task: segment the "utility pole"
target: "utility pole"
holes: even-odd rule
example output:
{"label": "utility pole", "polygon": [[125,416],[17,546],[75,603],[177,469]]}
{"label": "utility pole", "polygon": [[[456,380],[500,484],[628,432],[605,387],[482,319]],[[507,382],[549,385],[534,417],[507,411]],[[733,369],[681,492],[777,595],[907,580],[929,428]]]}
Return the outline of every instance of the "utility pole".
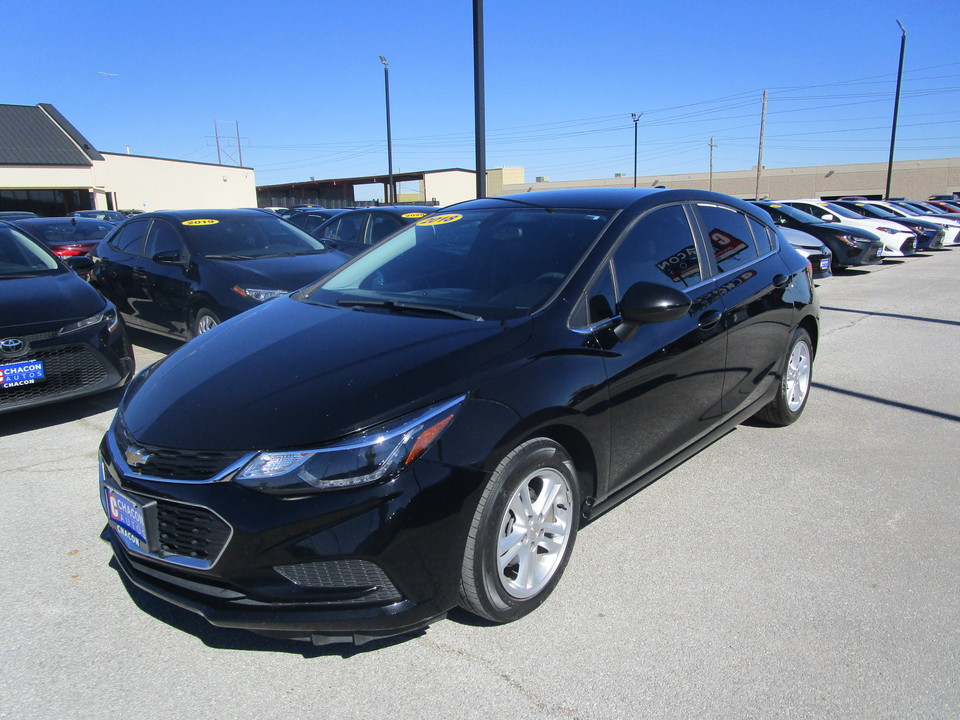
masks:
{"label": "utility pole", "polygon": [[393,204],[396,202],[392,161],[392,148],[391,125],[390,109],[389,86],[389,72],[388,63],[384,56],[378,56],[384,67],[385,99],[388,160],[388,186],[386,194],[386,204]]}
{"label": "utility pole", "polygon": [[895,96],[895,100],[890,145],[888,166],[884,199],[889,199],[891,190],[892,173],[899,106],[900,99],[905,48],[906,32],[901,22],[898,20],[896,21],[902,32],[900,48],[899,65]]}
{"label": "utility pole", "polygon": [[713,189],[713,149],[717,147],[714,141],[714,137],[712,136],[709,143],[709,183],[708,188],[711,192]]}
{"label": "utility pole", "polygon": [[236,134],[238,153],[239,162],[239,166],[243,167],[241,140],[239,132],[239,125],[238,121],[235,121]]}
{"label": "utility pole", "polygon": [[760,131],[759,146],[756,181],[755,200],[760,200],[760,181],[763,159],[763,151],[767,102],[768,95],[766,90],[763,91],[762,110]]}
{"label": "utility pole", "polygon": [[478,199],[486,197],[485,121],[484,68],[483,13],[483,0],[473,0],[474,67],[475,125],[476,183],[476,194]]}
{"label": "utility pole", "polygon": [[637,188],[637,168],[638,146],[638,136],[637,134],[638,122],[643,113],[631,113],[632,120],[634,124],[634,155],[633,178],[633,187]]}
{"label": "utility pole", "polygon": [[222,165],[222,162],[218,129],[217,121],[215,121],[215,133],[216,143],[218,158],[218,165]]}

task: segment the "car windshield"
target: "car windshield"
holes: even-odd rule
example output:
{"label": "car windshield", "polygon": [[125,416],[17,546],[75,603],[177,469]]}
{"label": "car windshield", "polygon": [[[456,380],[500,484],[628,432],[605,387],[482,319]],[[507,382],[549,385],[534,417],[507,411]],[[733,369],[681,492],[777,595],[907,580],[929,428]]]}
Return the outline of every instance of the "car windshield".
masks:
{"label": "car windshield", "polygon": [[182,222],[183,229],[187,232],[192,247],[204,257],[222,259],[242,259],[309,254],[328,251],[327,246],[296,227],[274,215],[257,211],[252,211],[243,215],[223,216],[216,218],[198,218]]}
{"label": "car windshield", "polygon": [[833,203],[824,203],[824,207],[836,215],[850,219],[858,219],[862,220],[863,216],[856,213],[848,209]]}
{"label": "car windshield", "polygon": [[64,270],[51,253],[27,237],[22,233],[8,226],[0,226],[0,279],[5,279],[57,273]]}
{"label": "car windshield", "polygon": [[766,210],[773,209],[778,211],[792,218],[797,221],[805,224],[810,223],[823,224],[822,220],[810,214],[787,205],[779,203],[767,204],[763,204],[757,203],[758,206]]}
{"label": "car windshield", "polygon": [[909,207],[897,204],[891,204],[888,209],[895,215],[893,216],[900,215],[912,216],[916,217],[922,214]]}
{"label": "car windshield", "polygon": [[448,315],[470,319],[510,319],[530,314],[544,304],[573,270],[603,230],[612,214],[611,210],[553,209],[534,207],[468,209],[443,213],[420,220],[350,263],[326,279],[294,296],[304,302],[364,310]]}
{"label": "car windshield", "polygon": [[42,219],[17,221],[27,230],[39,236],[46,242],[53,244],[68,244],[87,243],[98,241],[106,236],[115,226],[106,222],[81,218],[52,220]]}

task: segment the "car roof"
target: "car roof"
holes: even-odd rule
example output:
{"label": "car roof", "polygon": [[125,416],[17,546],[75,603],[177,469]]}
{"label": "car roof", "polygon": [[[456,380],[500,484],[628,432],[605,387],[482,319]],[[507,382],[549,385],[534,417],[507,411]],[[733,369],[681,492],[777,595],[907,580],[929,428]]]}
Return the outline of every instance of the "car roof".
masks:
{"label": "car roof", "polygon": [[263,216],[281,218],[273,213],[265,212],[259,209],[241,208],[239,209],[202,209],[153,211],[136,215],[137,219],[156,217],[161,217],[181,221],[199,219],[223,219],[255,216],[258,217]]}

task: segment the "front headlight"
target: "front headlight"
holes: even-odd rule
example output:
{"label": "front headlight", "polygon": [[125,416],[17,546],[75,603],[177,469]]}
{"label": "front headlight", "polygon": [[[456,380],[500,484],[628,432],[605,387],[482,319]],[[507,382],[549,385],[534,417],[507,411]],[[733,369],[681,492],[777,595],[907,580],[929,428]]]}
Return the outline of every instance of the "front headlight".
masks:
{"label": "front headlight", "polygon": [[897,234],[903,231],[881,226],[882,227],[878,227],[878,230],[884,232],[888,234]]}
{"label": "front headlight", "polygon": [[58,335],[62,335],[78,331],[91,326],[96,325],[102,322],[107,324],[107,329],[112,333],[119,325],[119,321],[116,309],[111,304],[98,314],[70,324],[62,328],[58,331]]}
{"label": "front headlight", "polygon": [[858,243],[856,242],[854,238],[847,234],[836,233],[834,236],[837,240],[853,247],[859,247]]}
{"label": "front headlight", "polygon": [[235,284],[231,289],[238,294],[249,299],[259,302],[264,302],[287,294],[288,290],[276,289],[250,288],[245,288]]}
{"label": "front headlight", "polygon": [[333,444],[313,449],[261,453],[248,463],[232,481],[238,484],[262,492],[274,494],[300,494],[369,484],[395,477],[431,447],[454,419],[466,398],[465,395],[351,436]]}

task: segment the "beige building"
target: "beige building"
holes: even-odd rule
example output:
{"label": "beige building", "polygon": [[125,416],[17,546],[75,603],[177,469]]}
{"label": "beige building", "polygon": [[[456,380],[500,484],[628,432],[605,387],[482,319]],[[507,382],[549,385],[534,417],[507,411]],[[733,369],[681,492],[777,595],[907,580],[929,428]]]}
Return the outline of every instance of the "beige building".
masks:
{"label": "beige building", "polygon": [[253,169],[121,154],[101,153],[50,104],[35,106],[0,105],[0,210],[28,210],[44,216],[62,215],[75,210],[94,209],[145,210],[256,207],[256,186]]}
{"label": "beige building", "polygon": [[[760,174],[759,191],[760,198],[782,199],[809,197],[833,199],[845,196],[883,197],[886,185],[887,162],[876,163],[782,168],[764,168]],[[890,196],[924,199],[937,194],[960,193],[960,158],[894,161]],[[636,186],[646,188],[661,186],[669,188],[708,189],[744,199],[756,199],[757,172],[755,167],[749,170],[721,172],[703,173],[638,176]],[[523,168],[499,168],[488,171],[488,194],[492,196],[563,188],[620,187],[634,187],[633,176],[620,175],[613,178],[553,182],[539,177],[537,182],[523,182]]]}

